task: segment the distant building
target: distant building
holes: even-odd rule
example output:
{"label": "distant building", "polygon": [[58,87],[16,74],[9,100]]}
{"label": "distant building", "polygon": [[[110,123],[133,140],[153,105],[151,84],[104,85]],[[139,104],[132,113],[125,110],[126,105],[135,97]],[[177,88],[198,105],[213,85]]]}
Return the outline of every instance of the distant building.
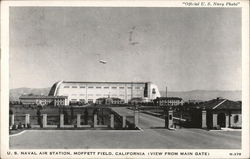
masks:
{"label": "distant building", "polygon": [[119,98],[100,98],[96,99],[96,102],[94,103],[99,104],[124,104],[124,100],[123,100]]}
{"label": "distant building", "polygon": [[66,105],[68,104],[68,100],[66,96],[51,96],[35,95],[23,95],[19,97],[21,103],[25,105],[42,105],[40,106],[51,105],[58,106],[62,105]]}
{"label": "distant building", "polygon": [[193,104],[200,104],[204,102],[205,101],[199,100],[189,100],[184,103]]}
{"label": "distant building", "polygon": [[154,101],[156,105],[161,106],[174,106],[183,105],[184,102],[182,98],[176,97],[158,97],[160,98],[156,98]]}
{"label": "distant building", "polygon": [[128,103],[131,99],[136,98],[141,98],[149,100],[149,101],[161,96],[160,95],[159,91],[156,85],[151,83],[152,82],[77,82],[61,81],[56,83],[52,86],[52,87],[49,93],[49,96],[67,96],[70,103],[71,102],[76,102],[80,101],[86,103],[96,103],[96,100],[102,98],[118,98],[122,100],[126,103]]}

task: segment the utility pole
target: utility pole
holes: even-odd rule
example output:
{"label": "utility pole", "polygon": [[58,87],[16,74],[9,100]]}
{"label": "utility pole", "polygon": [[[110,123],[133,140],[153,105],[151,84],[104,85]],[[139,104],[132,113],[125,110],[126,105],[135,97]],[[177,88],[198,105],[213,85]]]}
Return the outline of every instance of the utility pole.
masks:
{"label": "utility pole", "polygon": [[166,98],[167,96],[168,89],[166,85],[166,87]]}

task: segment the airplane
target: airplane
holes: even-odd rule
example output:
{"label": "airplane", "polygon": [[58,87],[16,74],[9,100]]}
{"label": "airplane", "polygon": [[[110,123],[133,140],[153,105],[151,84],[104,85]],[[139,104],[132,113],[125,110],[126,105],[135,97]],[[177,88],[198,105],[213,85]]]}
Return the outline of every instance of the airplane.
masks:
{"label": "airplane", "polygon": [[100,63],[105,64],[107,63],[107,61],[101,60],[99,60]]}

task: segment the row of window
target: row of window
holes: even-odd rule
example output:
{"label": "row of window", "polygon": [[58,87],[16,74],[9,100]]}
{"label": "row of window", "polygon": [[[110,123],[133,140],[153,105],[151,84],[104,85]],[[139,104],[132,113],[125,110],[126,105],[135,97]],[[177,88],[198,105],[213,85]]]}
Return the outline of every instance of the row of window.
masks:
{"label": "row of window", "polygon": [[[108,95],[113,96],[118,96],[117,94],[87,94],[87,96],[110,96]],[[140,97],[143,95],[139,94],[133,94],[133,96],[135,96],[138,97],[136,96]],[[86,94],[79,94],[79,96],[86,96]],[[77,96],[77,94],[73,94],[70,96]],[[126,96],[123,94],[119,94],[119,96],[124,96]],[[126,95],[128,96],[131,96],[131,94]],[[69,95],[64,95],[67,96]]]}
{"label": "row of window", "polygon": [[181,101],[160,101],[160,103],[181,103]]}
{"label": "row of window", "polygon": [[[71,86],[71,88],[83,88],[83,89],[87,87],[84,86],[79,86],[81,87],[75,86]],[[119,89],[117,88],[121,89],[125,89],[125,87],[112,87],[110,88],[113,89]],[[95,86],[89,86],[86,88],[91,89],[93,89],[94,87]],[[111,87],[106,86],[104,86],[103,89],[111,89],[109,88]],[[143,87],[134,87],[134,89],[143,89]],[[98,89],[102,89],[102,87],[100,86],[96,86],[95,88]],[[62,88],[70,88],[70,86],[65,86]],[[127,89],[132,89],[132,87],[127,87]]]}

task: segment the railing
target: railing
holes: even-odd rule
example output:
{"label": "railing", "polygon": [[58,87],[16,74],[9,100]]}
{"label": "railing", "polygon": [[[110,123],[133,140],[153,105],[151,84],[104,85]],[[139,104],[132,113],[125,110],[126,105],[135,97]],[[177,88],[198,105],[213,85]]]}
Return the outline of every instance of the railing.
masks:
{"label": "railing", "polygon": [[[53,115],[48,116],[47,114],[42,114],[42,116],[38,116],[37,118],[40,118],[40,122],[38,122],[35,125],[33,121],[31,124],[30,119],[30,114],[20,115],[16,116],[13,114],[11,114],[10,117],[10,129],[14,129],[14,127],[18,127],[18,124],[15,123],[17,123],[21,124],[23,127],[27,128],[32,127],[32,128],[36,127],[45,128],[73,128],[92,127],[96,128],[101,127],[107,127],[114,128],[114,114],[110,114],[110,116],[109,123],[106,123],[106,125],[98,123],[98,115],[96,114],[93,115],[93,124],[90,125],[88,122],[85,122],[84,126],[81,122],[82,114],[77,114],[76,119],[76,124],[65,124],[64,115],[65,114],[60,114],[59,116]],[[55,125],[55,124],[52,125],[48,124],[48,117],[59,117],[59,123]],[[15,120],[16,117],[21,118],[19,117],[25,118],[24,120],[24,124],[21,123],[23,123],[23,120]],[[34,118],[33,115],[32,117]]]}

